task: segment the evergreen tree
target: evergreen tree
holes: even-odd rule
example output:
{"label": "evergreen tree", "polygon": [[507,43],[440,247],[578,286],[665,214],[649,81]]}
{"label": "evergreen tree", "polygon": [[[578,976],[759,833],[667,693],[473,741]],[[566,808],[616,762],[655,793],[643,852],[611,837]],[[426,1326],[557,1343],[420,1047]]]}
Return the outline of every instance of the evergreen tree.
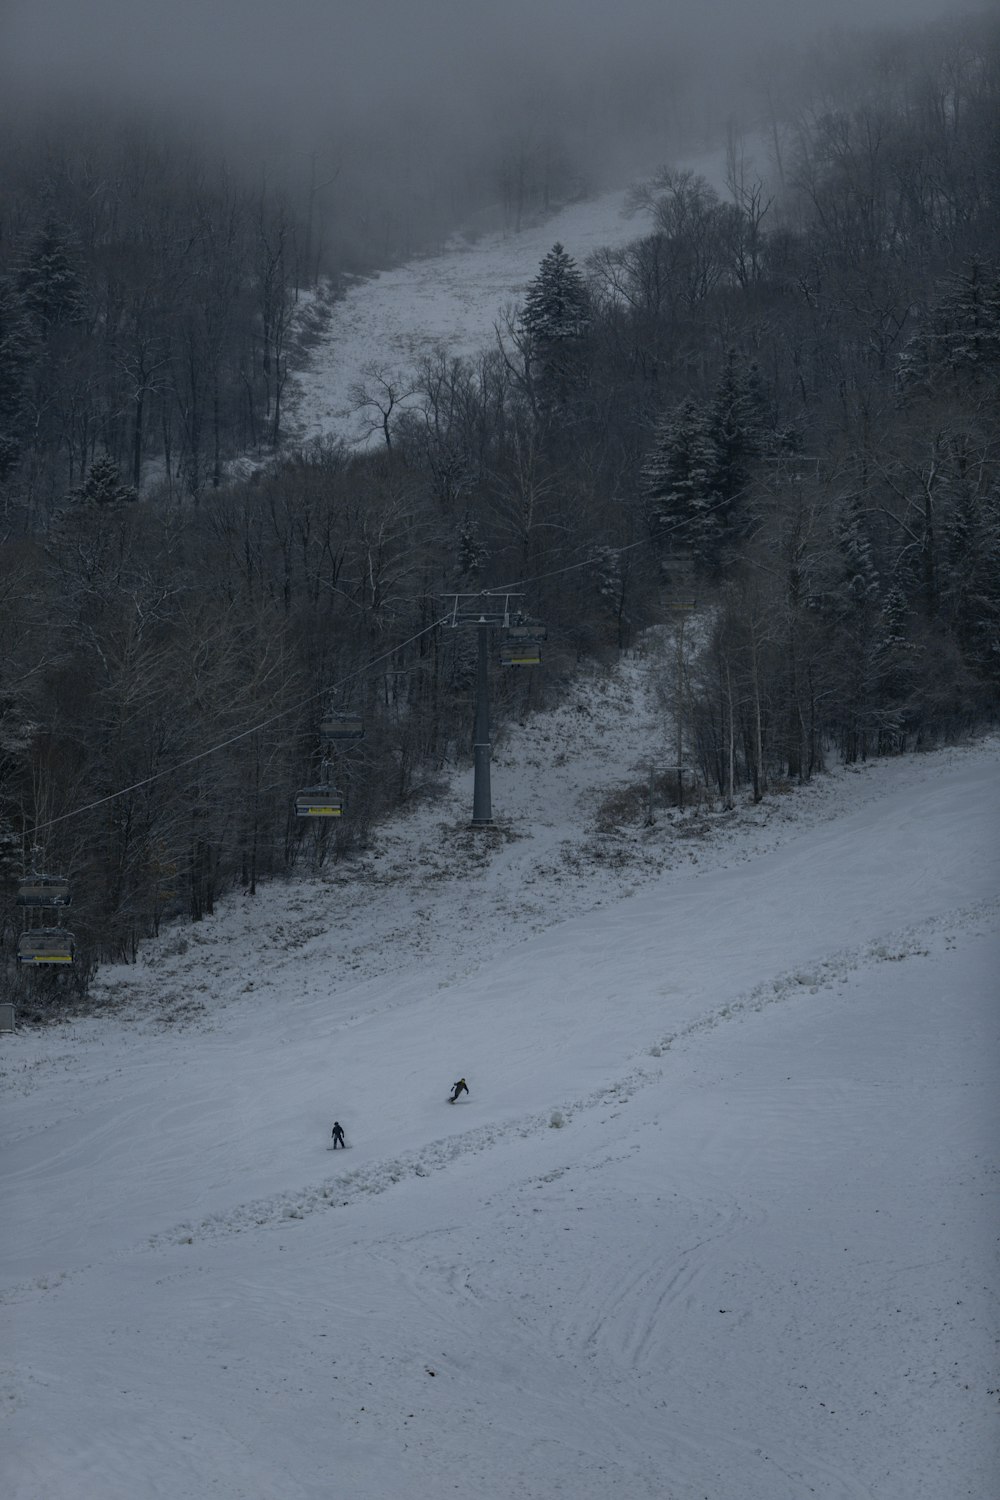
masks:
{"label": "evergreen tree", "polygon": [[529,341],[529,358],[536,405],[541,414],[549,416],[558,411],[564,411],[585,383],[585,344],[591,321],[590,299],[584,279],[575,263],[559,242],[543,259],[537,276],[529,286],[520,321]]}
{"label": "evergreen tree", "polygon": [[836,531],[839,564],[825,601],[829,630],[828,661],[831,685],[830,721],[837,728],[840,751],[848,762],[876,753],[883,724],[878,686],[881,670],[884,623],[881,585],[860,497],[855,495],[847,500]]}
{"label": "evergreen tree", "polygon": [[479,577],[489,555],[488,549],[481,539],[479,525],[468,509],[464,514],[457,533],[456,546],[459,576],[464,580],[471,580]]}
{"label": "evergreen tree", "polygon": [[901,580],[893,580],[886,592],[876,630],[874,669],[876,674],[879,698],[882,708],[877,747],[878,753],[897,753],[904,748],[903,737],[912,709],[919,671],[919,649],[910,636],[910,614],[906,590]]}
{"label": "evergreen tree", "polygon": [[944,607],[951,619],[963,657],[976,676],[996,694],[1000,688],[1000,489],[993,489],[982,496],[960,474],[951,512],[944,529],[945,566],[944,571]]}
{"label": "evergreen tree", "polygon": [[838,528],[838,543],[842,561],[840,583],[837,593],[840,602],[835,605],[835,611],[842,617],[861,613],[868,617],[881,609],[881,593],[879,577],[860,499],[856,495],[847,501]]}
{"label": "evergreen tree", "polygon": [[713,483],[719,526],[724,529],[735,517],[734,513],[745,496],[752,477],[753,462],[764,452],[764,403],[756,367],[742,368],[735,350],[729,349],[708,413],[708,429],[715,451],[715,471]]}
{"label": "evergreen tree", "polygon": [[904,390],[923,389],[932,390],[943,384],[998,386],[1000,382],[1000,265],[973,262],[967,269],[950,277],[945,289],[932,306],[923,327],[908,342],[900,360],[899,377]]}
{"label": "evergreen tree", "polygon": [[15,466],[20,452],[25,411],[27,383],[32,359],[32,338],[23,300],[9,283],[0,282],[0,484],[8,476]]}
{"label": "evergreen tree", "polygon": [[652,450],[641,473],[641,483],[647,502],[647,517],[655,532],[675,538],[675,544],[691,552],[699,568],[716,569],[723,563],[727,535],[737,526],[752,478],[754,462],[766,451],[764,404],[755,367],[743,369],[734,350],[729,350],[711,402],[701,406],[689,396],[659,428]]}
{"label": "evergreen tree", "polygon": [[18,276],[18,283],[27,312],[44,333],[57,326],[80,323],[86,316],[82,277],[76,264],[70,233],[50,214],[32,241],[22,262]]}
{"label": "evergreen tree", "polygon": [[713,566],[718,556],[721,530],[715,507],[719,454],[711,432],[709,416],[690,396],[658,428],[653,447],[641,472],[640,481],[645,501],[648,524],[660,545],[675,551],[690,552],[699,566]]}
{"label": "evergreen tree", "polygon": [[134,487],[124,482],[120,468],[106,453],[96,458],[91,465],[83,485],[70,492],[70,499],[79,505],[107,509],[136,501],[137,493]]}

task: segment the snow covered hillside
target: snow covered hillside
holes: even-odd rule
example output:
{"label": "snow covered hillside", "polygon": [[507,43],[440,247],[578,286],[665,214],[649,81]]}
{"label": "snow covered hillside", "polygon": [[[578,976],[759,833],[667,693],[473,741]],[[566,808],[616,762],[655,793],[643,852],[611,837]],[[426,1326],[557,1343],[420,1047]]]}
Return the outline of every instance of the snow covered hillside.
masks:
{"label": "snow covered hillside", "polygon": [[[664,754],[646,660],[631,657],[614,673],[582,680],[567,704],[512,731],[494,758],[495,831],[470,832],[471,776],[458,773],[442,800],[398,821],[356,862],[232,900],[199,927],[180,926],[149,947],[140,965],[101,973],[101,1015],[0,1039],[2,1081],[1,1484],[9,1500],[425,1500],[441,1496],[678,1500],[980,1500],[997,1493],[996,1232],[999,742],[850,769],[728,817],[709,808],[615,820],[610,799]],[[349,1153],[327,1153],[332,1119],[346,1126]],[[445,1094],[463,1073],[471,1092],[452,1108]]]}
{"label": "snow covered hillside", "polygon": [[[558,240],[581,267],[589,255],[605,247],[616,248],[649,231],[645,215],[626,216],[624,188],[570,204],[547,219],[514,232],[457,238],[442,253],[425,256],[358,282],[332,306],[323,337],[289,385],[287,428],[290,436],[303,442],[318,437],[334,437],[359,446],[382,441],[381,432],[371,430],[370,413],[359,411],[354,388],[359,384],[373,386],[372,371],[378,372],[401,393],[409,392],[420,357],[439,347],[450,357],[473,358],[496,344],[494,328],[505,306],[520,302],[543,257]],[[721,194],[725,193],[724,154],[715,151],[687,161],[684,166],[704,177]]]}

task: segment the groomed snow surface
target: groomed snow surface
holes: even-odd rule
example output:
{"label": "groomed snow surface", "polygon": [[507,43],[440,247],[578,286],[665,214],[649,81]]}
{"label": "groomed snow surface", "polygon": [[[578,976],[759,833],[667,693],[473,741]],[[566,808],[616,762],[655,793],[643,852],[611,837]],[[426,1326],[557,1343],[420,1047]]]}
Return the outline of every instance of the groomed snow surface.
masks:
{"label": "groomed snow surface", "polygon": [[[671,737],[654,712],[648,661],[632,658],[498,745],[492,777],[496,831],[471,833],[469,774],[392,826],[361,859],[232,900],[199,927],[179,926],[148,947],[139,966],[101,972],[101,1015],[3,1038],[0,1487],[7,1500],[378,1500],[551,1500],[954,1500],[997,1496],[996,1276],[998,741],[843,770],[729,815],[707,808],[614,824],[601,805],[616,788],[640,785]],[[327,1153],[333,1118],[345,1125],[350,1151]],[[463,1073],[471,1094],[452,1108],[445,1095]]]}

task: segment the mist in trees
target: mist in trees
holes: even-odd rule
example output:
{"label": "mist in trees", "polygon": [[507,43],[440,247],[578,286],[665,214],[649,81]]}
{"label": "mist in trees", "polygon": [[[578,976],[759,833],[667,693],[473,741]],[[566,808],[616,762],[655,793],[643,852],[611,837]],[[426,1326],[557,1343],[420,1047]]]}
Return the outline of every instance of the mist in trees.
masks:
{"label": "mist in trees", "polygon": [[[530,128],[495,135],[499,167],[441,195],[427,220],[349,165],[307,150],[297,176],[208,147],[164,123],[81,112],[12,124],[0,171],[0,938],[8,969],[19,920],[12,893],[28,869],[49,869],[72,880],[80,958],[73,975],[33,976],[35,998],[83,987],[96,961],[131,957],[167,917],[206,918],[220,894],[296,869],[318,870],[364,846],[377,820],[469,753],[475,668],[468,641],[442,627],[444,594],[527,581],[533,611],[549,623],[545,676],[495,677],[497,725],[528,711],[585,661],[610,661],[651,624],[675,631],[661,673],[673,694],[668,741],[721,806],[849,760],[940,742],[995,717],[1000,676],[1000,269],[1000,43],[995,23],[983,18],[828,43],[760,80],[755,123],[768,139],[769,169],[757,175],[734,124],[726,195],[692,174],[654,166],[634,187],[635,240],[581,264],[555,243],[519,304],[498,314],[496,341],[474,361],[427,349],[404,393],[376,356],[355,393],[382,442],[366,453],[292,442],[285,428],[286,385],[347,265],[397,252],[471,205],[511,224],[579,188],[573,157]],[[327,768],[348,797],[349,817],[318,831],[292,816],[291,795],[325,775],[318,724],[332,705],[365,714],[366,737]],[[699,627],[679,637],[675,604],[699,596]],[[325,194],[345,212],[335,228]]]}

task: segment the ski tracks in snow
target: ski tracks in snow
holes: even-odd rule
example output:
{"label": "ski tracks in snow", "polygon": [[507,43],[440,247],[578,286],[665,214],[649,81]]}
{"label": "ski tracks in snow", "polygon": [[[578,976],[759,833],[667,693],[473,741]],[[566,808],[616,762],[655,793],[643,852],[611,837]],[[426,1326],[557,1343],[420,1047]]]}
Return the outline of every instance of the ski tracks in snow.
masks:
{"label": "ski tracks in snow", "polygon": [[[575,1100],[554,1100],[542,1110],[507,1121],[486,1124],[448,1136],[414,1150],[362,1164],[308,1186],[233,1205],[194,1221],[182,1221],[112,1255],[116,1258],[282,1226],[321,1212],[350,1209],[354,1204],[389,1191],[401,1183],[446,1171],[460,1160],[551,1129],[568,1126],[587,1112],[624,1106],[638,1092],[662,1083],[670,1051],[698,1042],[719,1027],[748,1018],[770,1006],[837,989],[857,972],[883,964],[917,960],[930,952],[934,943],[951,946],[963,933],[995,929],[1000,917],[1000,900],[991,899],[822,958],[777,975],[682,1028],[653,1039],[645,1056],[619,1079]],[[663,1357],[656,1316],[648,1326],[633,1326],[621,1309],[632,1299],[638,1307],[669,1309],[677,1300],[691,1295],[699,1271],[685,1259],[672,1269],[663,1284],[663,1262],[633,1268],[627,1281],[618,1283],[612,1295],[591,1286],[586,1304],[601,1309],[586,1325],[566,1333],[567,1342],[584,1354],[599,1342],[604,1324],[617,1328],[615,1361],[639,1369],[646,1361]],[[10,1288],[2,1302],[60,1285],[66,1276],[55,1274]],[[648,1290],[655,1273],[658,1288],[654,1296]],[[733,1225],[720,1227],[715,1233],[731,1233]],[[88,1267],[80,1267],[70,1275],[84,1274]]]}

